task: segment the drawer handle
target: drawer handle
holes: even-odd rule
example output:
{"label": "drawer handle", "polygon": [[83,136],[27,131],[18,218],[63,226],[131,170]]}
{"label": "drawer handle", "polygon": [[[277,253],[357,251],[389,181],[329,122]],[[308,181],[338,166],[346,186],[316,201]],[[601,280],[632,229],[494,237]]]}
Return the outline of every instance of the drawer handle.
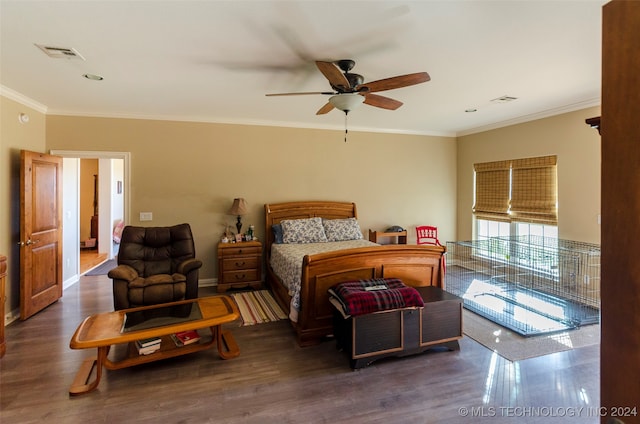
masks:
{"label": "drawer handle", "polygon": [[242,248],[241,250],[240,248],[238,251],[238,254],[242,254],[243,252]]}
{"label": "drawer handle", "polygon": [[244,274],[241,275],[241,276],[237,274],[235,276],[236,280],[244,280],[246,275]]}
{"label": "drawer handle", "polygon": [[239,263],[241,262],[237,262],[235,263],[236,267],[242,267],[244,266],[246,262],[244,260],[243,262]]}

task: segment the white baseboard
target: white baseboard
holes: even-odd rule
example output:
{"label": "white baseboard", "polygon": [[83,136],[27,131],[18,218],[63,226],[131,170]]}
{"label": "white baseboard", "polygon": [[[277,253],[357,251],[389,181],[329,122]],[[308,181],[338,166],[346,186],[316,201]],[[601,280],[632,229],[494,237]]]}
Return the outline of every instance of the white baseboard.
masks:
{"label": "white baseboard", "polygon": [[71,277],[63,282],[63,291],[72,286],[78,282],[79,282],[80,275],[75,275]]}
{"label": "white baseboard", "polygon": [[199,283],[198,286],[201,287],[208,287],[217,286],[217,278],[211,278],[207,279],[199,279]]}
{"label": "white baseboard", "polygon": [[15,309],[6,313],[4,317],[4,321],[5,327],[11,323],[19,319],[20,313],[19,307]]}

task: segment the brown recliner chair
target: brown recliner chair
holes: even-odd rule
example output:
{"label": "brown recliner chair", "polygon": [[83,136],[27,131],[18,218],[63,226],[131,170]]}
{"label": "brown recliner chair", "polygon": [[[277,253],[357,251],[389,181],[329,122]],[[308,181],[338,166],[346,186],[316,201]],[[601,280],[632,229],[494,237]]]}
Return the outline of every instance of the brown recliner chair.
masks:
{"label": "brown recliner chair", "polygon": [[113,281],[113,293],[115,310],[195,298],[198,296],[198,271],[203,262],[195,258],[195,247],[190,227],[187,223],[168,227],[146,227],[126,226],[122,233],[118,256],[118,266],[107,273]]}

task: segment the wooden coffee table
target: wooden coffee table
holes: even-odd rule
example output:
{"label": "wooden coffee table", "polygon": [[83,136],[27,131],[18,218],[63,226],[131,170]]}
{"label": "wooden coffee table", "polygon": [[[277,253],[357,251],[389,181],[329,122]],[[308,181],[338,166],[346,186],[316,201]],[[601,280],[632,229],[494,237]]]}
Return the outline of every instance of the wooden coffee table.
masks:
{"label": "wooden coffee table", "polygon": [[[77,329],[70,342],[71,349],[82,349],[97,348],[97,355],[87,359],[82,364],[69,391],[72,396],[89,392],[97,387],[101,379],[103,367],[112,370],[118,369],[178,356],[210,348],[215,344],[221,359],[230,359],[238,356],[240,352],[233,336],[228,330],[223,330],[221,325],[236,320],[240,317],[236,304],[230,297],[222,295],[96,314],[86,318]],[[212,335],[207,336],[201,331],[202,339],[197,343],[178,347],[170,336],[175,333],[188,330],[195,330],[209,328]],[[135,341],[159,336],[162,340],[160,350],[147,355],[139,355],[135,346]],[[114,358],[109,357],[111,346],[124,344],[125,348]],[[95,367],[95,379],[89,380]]]}

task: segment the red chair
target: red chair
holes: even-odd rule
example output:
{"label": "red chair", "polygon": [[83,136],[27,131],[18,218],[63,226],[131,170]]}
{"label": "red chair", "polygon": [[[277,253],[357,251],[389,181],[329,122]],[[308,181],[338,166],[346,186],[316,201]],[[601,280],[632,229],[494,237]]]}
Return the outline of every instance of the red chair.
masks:
{"label": "red chair", "polygon": [[437,231],[438,233],[437,227],[429,226],[416,226],[417,238],[417,244],[420,245],[426,244],[435,245],[441,246],[438,236]]}
{"label": "red chair", "polygon": [[[433,245],[442,246],[438,238],[438,233],[437,227],[431,226],[416,226],[417,238],[417,245]],[[445,256],[443,253],[441,260],[441,264],[443,276],[445,275],[446,271],[446,265]]]}

